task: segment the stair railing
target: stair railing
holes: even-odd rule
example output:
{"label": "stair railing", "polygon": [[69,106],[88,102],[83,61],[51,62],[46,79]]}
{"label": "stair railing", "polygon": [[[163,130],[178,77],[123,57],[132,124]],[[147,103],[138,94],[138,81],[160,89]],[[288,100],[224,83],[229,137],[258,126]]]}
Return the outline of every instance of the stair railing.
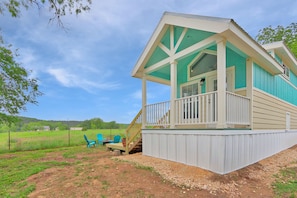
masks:
{"label": "stair railing", "polygon": [[126,145],[125,150],[126,154],[130,154],[129,153],[134,147],[141,137],[142,119],[142,110],[139,111],[139,112],[133,120],[128,127],[125,132],[126,138]]}

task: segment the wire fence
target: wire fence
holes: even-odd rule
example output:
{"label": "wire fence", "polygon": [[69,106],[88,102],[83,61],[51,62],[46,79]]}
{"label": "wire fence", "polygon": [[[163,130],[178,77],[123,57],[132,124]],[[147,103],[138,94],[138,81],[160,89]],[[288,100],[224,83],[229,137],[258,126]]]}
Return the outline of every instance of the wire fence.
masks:
{"label": "wire fence", "polygon": [[4,153],[14,151],[36,150],[41,149],[54,148],[72,146],[82,145],[86,145],[86,142],[83,137],[84,133],[90,140],[97,140],[97,134],[103,134],[104,138],[111,139],[116,135],[120,135],[124,134],[125,130],[123,129],[97,129],[99,130],[75,131],[68,130],[62,131],[45,131],[23,132],[10,132],[0,133],[0,153]]}

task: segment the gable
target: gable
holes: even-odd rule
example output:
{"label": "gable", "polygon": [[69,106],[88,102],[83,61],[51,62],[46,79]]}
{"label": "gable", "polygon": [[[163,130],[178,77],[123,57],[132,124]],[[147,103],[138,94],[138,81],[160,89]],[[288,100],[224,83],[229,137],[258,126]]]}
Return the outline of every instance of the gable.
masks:
{"label": "gable", "polygon": [[263,45],[263,48],[267,50],[272,57],[280,64],[283,65],[283,64],[290,68],[290,70],[292,70],[297,76],[297,62],[296,58],[293,54],[287,47],[282,40],[281,41],[277,42],[272,43]]}
{"label": "gable", "polygon": [[[193,45],[194,44],[199,42],[215,34],[212,32],[208,32],[197,30],[191,29],[187,29],[185,30],[185,28],[173,26],[174,43],[174,47],[177,47],[176,52],[177,53]],[[169,55],[165,51],[161,49],[160,45],[156,46],[152,53],[152,54],[143,68],[147,68],[164,59],[169,57]],[[165,47],[169,50],[170,48],[170,27],[167,27],[166,33],[165,33],[160,42]],[[186,32],[185,35],[181,36],[183,31],[184,31]]]}
{"label": "gable", "polygon": [[251,58],[258,63],[263,66],[263,68],[273,75],[282,73],[282,67],[273,57],[266,52],[266,50],[255,41],[240,27],[231,19],[190,15],[171,13],[164,13],[164,14],[140,57],[139,58],[132,72],[132,76],[141,78],[145,75],[148,80],[169,84],[170,78],[170,62],[175,61],[179,64],[192,61],[191,57],[200,51],[211,48],[216,48],[216,43],[223,41],[227,42],[227,47],[231,49],[242,57]]}

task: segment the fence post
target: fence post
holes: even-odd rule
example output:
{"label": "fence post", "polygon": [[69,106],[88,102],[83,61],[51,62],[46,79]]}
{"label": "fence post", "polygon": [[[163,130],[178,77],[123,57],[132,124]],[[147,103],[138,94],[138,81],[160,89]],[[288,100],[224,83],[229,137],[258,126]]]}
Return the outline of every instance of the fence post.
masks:
{"label": "fence post", "polygon": [[70,146],[70,128],[68,128],[68,146]]}
{"label": "fence post", "polygon": [[8,136],[8,142],[9,152],[10,150],[10,131],[9,129]]}

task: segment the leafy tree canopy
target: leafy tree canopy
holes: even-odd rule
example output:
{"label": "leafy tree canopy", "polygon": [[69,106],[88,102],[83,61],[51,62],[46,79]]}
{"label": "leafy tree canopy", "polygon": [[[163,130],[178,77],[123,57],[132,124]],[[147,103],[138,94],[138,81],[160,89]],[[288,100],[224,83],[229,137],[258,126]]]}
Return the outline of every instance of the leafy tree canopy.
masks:
{"label": "leafy tree canopy", "polygon": [[256,40],[261,44],[266,44],[278,41],[284,41],[296,57],[297,57],[297,23],[292,23],[286,27],[280,25],[275,28],[274,28],[271,26],[266,27],[262,29],[259,31],[257,37],[256,35]]}
{"label": "leafy tree canopy", "polygon": [[6,9],[9,13],[10,13],[12,17],[19,17],[21,12],[21,7],[28,9],[30,6],[35,5],[39,8],[44,5],[49,7],[49,12],[53,12],[53,16],[51,20],[57,19],[60,23],[60,17],[69,14],[80,14],[81,12],[90,10],[90,6],[92,2],[92,0],[1,0],[0,5],[0,14],[3,14]]}
{"label": "leafy tree canopy", "polygon": [[[30,72],[14,59],[18,55],[12,51],[10,45],[5,45],[0,34],[0,124],[3,123],[11,124],[17,121],[16,115],[22,110],[26,110],[26,104],[28,103],[37,104],[37,97],[41,95],[41,93],[38,89],[38,80],[30,77]],[[31,6],[35,5],[39,8],[42,6],[48,6],[50,12],[53,12],[53,17],[49,20],[57,20],[58,24],[62,24],[60,17],[73,13],[78,14],[84,11],[90,10],[91,0],[1,0],[0,5],[0,14],[10,13],[11,17],[19,17],[23,7],[27,9]]]}
{"label": "leafy tree canopy", "polygon": [[15,61],[13,52],[9,48],[2,45],[0,48],[0,94],[1,92],[0,99],[0,123],[4,122],[11,123],[17,121],[13,115],[17,115],[20,110],[25,110],[25,104],[30,103],[37,104],[36,97],[42,94],[38,90],[37,80],[29,77],[29,72]]}

